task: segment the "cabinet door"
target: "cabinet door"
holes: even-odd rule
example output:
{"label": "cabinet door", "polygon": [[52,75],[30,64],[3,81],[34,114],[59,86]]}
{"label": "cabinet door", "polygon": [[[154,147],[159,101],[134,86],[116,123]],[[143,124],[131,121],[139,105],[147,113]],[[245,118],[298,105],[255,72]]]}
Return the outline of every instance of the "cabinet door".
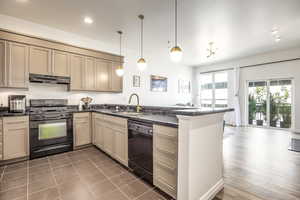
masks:
{"label": "cabinet door", "polygon": [[61,51],[54,50],[52,56],[52,69],[53,75],[58,76],[62,76],[69,77],[70,75],[70,58],[69,53]]}
{"label": "cabinet door", "polygon": [[120,162],[126,166],[128,166],[128,139],[127,132],[123,132],[115,130],[114,132],[115,142],[115,159],[116,159]]}
{"label": "cabinet door", "polygon": [[75,147],[83,145],[90,144],[91,142],[92,137],[91,136],[90,117],[90,113],[77,113],[75,114],[74,115],[74,145]]}
{"label": "cabinet door", "polygon": [[98,148],[103,149],[104,141],[104,128],[102,124],[101,119],[97,118],[95,118],[94,121],[94,130],[93,128],[94,142],[93,140],[94,146],[95,144]]}
{"label": "cabinet door", "polygon": [[88,90],[92,91],[95,90],[95,59],[93,58],[88,57],[86,58],[85,75],[85,89]]}
{"label": "cabinet door", "polygon": [[110,62],[109,62],[102,60],[97,59],[96,62],[96,74],[95,72],[96,90],[99,91],[109,91],[110,89],[110,79],[111,75],[110,74],[111,71],[110,66],[111,68]]}
{"label": "cabinet door", "polygon": [[28,46],[26,45],[21,44],[12,42],[8,42],[7,49],[7,69],[6,67],[7,75],[7,85],[8,87],[21,88],[28,88],[29,77],[28,68],[28,59],[29,55],[28,50]]}
{"label": "cabinet door", "polygon": [[51,65],[51,50],[49,49],[32,46],[30,46],[29,66],[29,72],[33,74],[50,75],[52,74]]}
{"label": "cabinet door", "polygon": [[82,56],[77,55],[73,54],[71,56],[71,67],[71,90],[83,90],[84,72],[85,62],[85,58]]}
{"label": "cabinet door", "polygon": [[116,70],[120,64],[120,63],[113,62],[112,64],[111,79],[111,90],[114,92],[122,92],[123,88],[123,77],[121,77],[117,76],[116,71]]}
{"label": "cabinet door", "polygon": [[114,151],[115,145],[115,136],[112,129],[106,126],[104,127],[103,128],[104,138],[104,142],[103,147],[105,152],[107,152],[110,156],[114,157],[115,149]]}
{"label": "cabinet door", "polygon": [[6,69],[5,71],[6,63],[6,42],[2,40],[0,40],[0,87],[5,87],[6,85]]}
{"label": "cabinet door", "polygon": [[29,155],[29,124],[28,117],[5,117],[7,118],[3,118],[3,148],[4,160],[19,158],[24,157]]}
{"label": "cabinet door", "polygon": [[3,128],[2,124],[2,120],[0,117],[0,160],[3,160],[3,129],[2,126]]}

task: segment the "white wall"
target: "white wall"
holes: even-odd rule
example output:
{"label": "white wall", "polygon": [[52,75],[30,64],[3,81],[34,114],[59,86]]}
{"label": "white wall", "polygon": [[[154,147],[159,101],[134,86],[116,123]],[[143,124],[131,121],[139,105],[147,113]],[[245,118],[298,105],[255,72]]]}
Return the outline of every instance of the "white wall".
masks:
{"label": "white wall", "polygon": [[[246,123],[246,107],[245,103],[246,100],[245,95],[247,94],[246,87],[246,82],[250,80],[274,79],[279,78],[293,78],[294,84],[294,109],[294,129],[300,130],[300,75],[300,60],[295,61],[283,62],[279,63],[247,68],[242,68],[241,71],[240,81],[241,89],[240,96],[239,94],[240,99],[242,115],[242,122],[244,126]],[[300,48],[294,48],[288,50],[272,52],[248,57],[218,64],[205,66],[194,67],[194,73],[193,82],[195,83],[199,77],[199,73],[213,70],[217,70],[226,69],[234,67],[251,65],[256,64],[268,62],[298,58],[300,58]],[[231,77],[229,83],[229,105],[233,105],[233,86],[232,88],[233,81],[233,77]],[[198,88],[194,87],[193,94],[193,101],[196,102],[197,89]],[[230,122],[234,121],[234,115],[226,119]],[[231,71],[230,76],[234,76]]]}
{"label": "white wall", "polygon": [[[87,95],[94,98],[94,103],[117,103],[126,104],[131,93],[135,92],[139,94],[141,99],[141,104],[146,105],[173,105],[177,103],[186,103],[191,101],[191,94],[178,94],[178,79],[192,80],[192,69],[188,67],[174,64],[170,60],[166,51],[166,55],[157,55],[155,52],[155,47],[153,47],[153,53],[147,56],[148,64],[148,68],[145,72],[140,72],[137,70],[136,63],[139,54],[138,51],[126,49],[127,43],[126,38],[124,38],[124,48],[125,63],[124,86],[123,93],[119,94],[105,93],[90,93],[66,92],[66,88],[62,86],[58,86],[31,84],[28,91],[24,91],[8,89],[0,89],[0,102],[7,106],[7,95],[12,94],[26,94],[30,98],[68,98],[70,104],[78,104],[80,98]],[[98,41],[42,25],[3,15],[0,15],[0,28],[6,29],[17,32],[36,36],[58,41],[82,47],[118,54],[119,50],[119,44],[111,44],[106,42]],[[168,92],[162,93],[150,91],[150,74],[156,75],[160,75],[168,77]],[[132,75],[141,75],[141,88],[132,88]],[[137,43],[139,42],[139,38],[137,38]]]}

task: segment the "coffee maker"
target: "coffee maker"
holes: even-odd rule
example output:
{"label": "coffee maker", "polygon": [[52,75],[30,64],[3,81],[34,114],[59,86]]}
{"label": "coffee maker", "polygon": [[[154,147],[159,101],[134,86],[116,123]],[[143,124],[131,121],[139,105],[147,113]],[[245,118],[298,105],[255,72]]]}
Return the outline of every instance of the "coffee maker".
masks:
{"label": "coffee maker", "polygon": [[10,95],[8,98],[9,112],[16,113],[25,113],[26,111],[26,96],[24,95]]}

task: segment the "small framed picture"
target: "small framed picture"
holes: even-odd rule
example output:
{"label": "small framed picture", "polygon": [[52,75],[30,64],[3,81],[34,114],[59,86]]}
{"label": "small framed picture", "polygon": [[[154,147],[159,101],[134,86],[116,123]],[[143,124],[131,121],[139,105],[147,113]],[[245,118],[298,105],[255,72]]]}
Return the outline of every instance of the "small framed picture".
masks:
{"label": "small framed picture", "polygon": [[140,76],[137,75],[133,75],[133,87],[140,87]]}
{"label": "small framed picture", "polygon": [[167,92],[167,79],[166,77],[151,75],[151,91],[158,92]]}

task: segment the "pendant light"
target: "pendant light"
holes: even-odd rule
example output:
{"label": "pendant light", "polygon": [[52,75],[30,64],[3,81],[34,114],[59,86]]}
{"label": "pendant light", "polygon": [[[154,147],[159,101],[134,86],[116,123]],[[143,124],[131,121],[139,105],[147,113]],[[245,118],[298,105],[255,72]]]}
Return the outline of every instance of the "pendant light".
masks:
{"label": "pendant light", "polygon": [[171,59],[173,62],[177,62],[181,61],[183,52],[182,53],[182,49],[178,46],[177,39],[177,0],[175,0],[175,45],[170,51],[170,55]]}
{"label": "pendant light", "polygon": [[143,57],[143,25],[144,15],[139,15],[138,17],[141,21],[141,53],[140,57],[141,56],[139,60],[137,62],[138,69],[141,71],[143,71],[147,68],[147,64],[145,59]]}
{"label": "pendant light", "polygon": [[122,36],[123,32],[121,31],[117,31],[117,32],[120,36],[120,63],[116,70],[117,77],[118,75],[119,77],[123,76],[124,72],[124,70],[122,64],[122,59],[121,55],[122,51],[122,45],[121,47],[122,43]]}

